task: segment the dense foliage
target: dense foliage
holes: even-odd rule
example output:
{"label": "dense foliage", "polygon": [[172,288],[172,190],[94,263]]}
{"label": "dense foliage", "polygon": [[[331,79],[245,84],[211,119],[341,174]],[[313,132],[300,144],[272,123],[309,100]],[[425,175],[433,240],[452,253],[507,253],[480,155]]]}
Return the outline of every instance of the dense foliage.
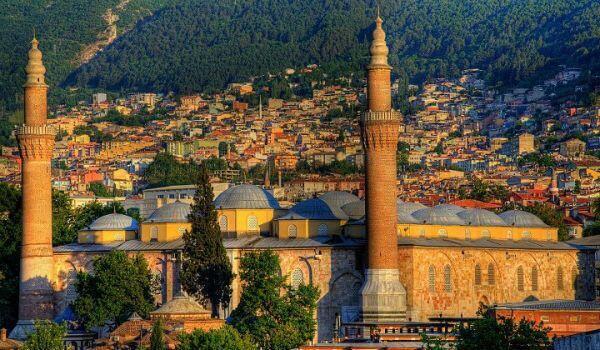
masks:
{"label": "dense foliage", "polygon": [[198,173],[198,166],[193,163],[183,163],[179,162],[171,155],[167,153],[160,153],[155,156],[153,161],[145,171],[143,177],[144,181],[148,183],[149,187],[157,187],[173,185],[181,185],[195,183]]}
{"label": "dense foliage", "polygon": [[150,344],[149,350],[167,350],[167,348],[164,336],[164,319],[160,318],[155,321],[152,327],[151,333]]}
{"label": "dense foliage", "polygon": [[243,289],[239,305],[231,314],[231,323],[240,333],[248,336],[261,348],[267,350],[286,350],[296,348],[312,338],[316,324],[313,318],[319,293],[318,289],[311,285],[300,285],[296,290],[286,283],[286,276],[281,276],[280,272],[279,257],[270,250],[258,252],[250,252],[242,258],[240,266],[240,275],[243,285]]}
{"label": "dense foliage", "polygon": [[[220,88],[226,83],[309,63],[319,63],[331,77],[348,70],[361,71],[366,61],[370,27],[373,23],[375,0],[236,1],[182,0],[175,6],[166,8],[142,23],[72,75],[67,83],[113,89],[132,88],[141,90],[184,91]],[[411,0],[381,3],[391,53],[391,62],[399,76],[420,81],[432,77],[456,75],[461,69],[477,67],[484,70],[484,76],[499,86],[515,84],[554,70],[561,64],[597,70],[600,38],[599,31],[600,3],[593,0],[547,0],[537,1],[475,0]]]}
{"label": "dense foliage", "polygon": [[123,322],[134,312],[145,318],[154,308],[154,300],[152,292],[152,276],[146,261],[142,255],[137,255],[130,258],[124,251],[113,251],[94,260],[93,274],[86,272],[79,272],[76,280],[77,298],[73,304],[73,309],[79,318],[87,329],[98,326],[104,326],[106,322],[115,322],[119,324]]}
{"label": "dense foliage", "polygon": [[257,346],[253,344],[248,337],[243,337],[232,327],[228,325],[223,326],[225,327],[207,332],[198,329],[189,334],[183,334],[179,337],[181,342],[177,348],[179,350],[211,350],[215,349],[228,350],[256,350]]}
{"label": "dense foliage", "polygon": [[490,184],[483,181],[479,179],[474,179],[471,186],[467,189],[461,187],[458,194],[461,199],[472,199],[487,202],[497,200],[504,204],[509,198],[509,191],[507,187],[497,184]]}
{"label": "dense foliage", "polygon": [[63,338],[67,332],[67,327],[65,323],[60,325],[48,320],[40,320],[34,322],[34,332],[28,335],[27,339],[23,345],[23,350],[61,350],[65,349]]}
{"label": "dense foliage", "polygon": [[231,264],[227,256],[217,218],[217,213],[213,201],[214,197],[207,170],[204,166],[200,166],[196,184],[196,190],[189,218],[192,226],[191,231],[184,232],[184,248],[183,252],[184,258],[180,277],[182,285],[187,292],[205,301],[210,301],[213,317],[219,317],[219,306],[228,307],[232,292],[231,284],[234,277]]}

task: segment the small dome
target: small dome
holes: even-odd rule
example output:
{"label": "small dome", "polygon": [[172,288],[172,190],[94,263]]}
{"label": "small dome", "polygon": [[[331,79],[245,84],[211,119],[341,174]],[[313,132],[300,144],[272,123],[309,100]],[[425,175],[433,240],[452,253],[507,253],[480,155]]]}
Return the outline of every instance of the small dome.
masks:
{"label": "small dome", "polygon": [[397,202],[397,209],[398,211],[402,211],[406,213],[411,214],[418,210],[422,209],[427,208],[426,206],[420,203],[414,202],[404,202],[398,199]]}
{"label": "small dome", "polygon": [[411,215],[419,221],[417,222],[421,223],[435,225],[463,225],[465,224],[463,220],[456,213],[450,209],[445,207],[436,206],[432,208],[426,208],[418,210]]}
{"label": "small dome", "polygon": [[499,214],[499,218],[503,219],[506,224],[510,226],[521,227],[549,227],[539,218],[531,213],[519,210],[512,210]]}
{"label": "small dome", "polygon": [[359,200],[354,202],[348,203],[342,206],[341,208],[348,217],[353,220],[358,220],[364,217],[366,208],[365,207],[365,202],[361,200]]}
{"label": "small dome", "polygon": [[161,223],[164,222],[189,222],[188,217],[191,211],[191,207],[189,204],[178,201],[173,203],[167,204],[155,210],[146,221],[147,222]]}
{"label": "small dome", "polygon": [[448,210],[456,214],[464,210],[465,210],[465,208],[458,206],[454,204],[449,204],[445,203],[447,204],[440,204],[434,207],[437,208]]}
{"label": "small dome", "polygon": [[348,215],[342,210],[334,207],[330,207],[327,203],[319,198],[314,198],[299,202],[291,208],[288,214],[284,215],[281,219],[301,219],[324,220],[348,220]]}
{"label": "small dome", "polygon": [[101,217],[92,222],[93,223],[88,226],[87,230],[97,231],[106,230],[115,230],[138,231],[138,222],[134,219],[126,215],[116,213],[112,213]]}
{"label": "small dome", "polygon": [[474,226],[508,226],[499,216],[492,212],[484,209],[470,208],[471,209],[466,209],[458,213],[457,215],[464,220],[467,225]]}
{"label": "small dome", "polygon": [[348,192],[342,191],[334,191],[330,192],[327,192],[318,197],[320,199],[324,201],[331,207],[341,208],[343,206],[350,203],[355,202],[361,200],[357,196]]}
{"label": "small dome", "polygon": [[237,185],[239,186],[234,186],[224,191],[215,199],[214,204],[217,209],[280,209],[278,201],[274,198],[272,194],[265,190],[254,185]]}
{"label": "small dome", "polygon": [[208,318],[211,312],[207,310],[195,300],[188,296],[178,295],[171,300],[167,302],[157,309],[157,310],[150,312],[151,317],[154,318],[162,317],[166,319],[171,319],[178,318],[182,316],[186,316],[190,318],[197,317],[204,318]]}

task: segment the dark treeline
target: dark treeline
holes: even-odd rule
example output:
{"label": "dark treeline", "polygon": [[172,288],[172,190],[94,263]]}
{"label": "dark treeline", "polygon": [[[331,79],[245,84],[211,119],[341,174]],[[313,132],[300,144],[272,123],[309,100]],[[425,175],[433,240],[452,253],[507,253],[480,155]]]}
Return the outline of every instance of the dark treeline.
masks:
{"label": "dark treeline", "polygon": [[[319,63],[331,78],[352,71],[361,71],[367,60],[369,35],[374,17],[375,0],[310,0],[298,1],[278,0],[264,1],[260,0],[238,1],[181,0],[176,6],[164,8],[118,40],[95,59],[72,74],[66,83],[117,90],[126,89],[174,91],[178,92],[199,91],[221,88],[224,84],[311,63]],[[384,18],[395,74],[403,79],[420,82],[433,77],[456,76],[462,68],[481,68],[487,81],[499,87],[510,86],[542,78],[555,71],[562,64],[597,71],[599,63],[594,58],[600,54],[600,39],[599,32],[600,2],[593,0],[542,0],[538,1],[478,0],[409,0],[382,3],[381,13]]]}

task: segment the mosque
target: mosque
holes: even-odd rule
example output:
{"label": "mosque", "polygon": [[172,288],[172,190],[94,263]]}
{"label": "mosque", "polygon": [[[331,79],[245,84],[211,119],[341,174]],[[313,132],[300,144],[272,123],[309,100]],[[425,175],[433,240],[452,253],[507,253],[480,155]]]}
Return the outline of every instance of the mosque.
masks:
{"label": "mosque", "polygon": [[[271,249],[280,256],[281,270],[292,286],[311,283],[319,288],[317,340],[332,340],[337,314],[343,322],[425,322],[432,319],[474,317],[481,303],[489,305],[539,299],[594,299],[594,250],[558,241],[556,228],[550,227],[530,213],[512,210],[497,214],[481,209],[471,209],[445,203],[432,207],[397,200],[395,155],[400,115],[391,108],[390,71],[382,22],[378,17],[375,28],[368,71],[368,108],[361,120],[366,156],[366,200],[345,192],[329,192],[297,203],[290,208],[282,208],[268,189],[246,184],[231,186],[214,200],[227,253],[235,273],[239,275],[239,258],[249,251]],[[19,324],[10,336],[18,338],[34,319],[59,317],[67,312],[70,303],[76,298],[75,281],[77,270],[93,271],[93,262],[96,257],[114,250],[143,255],[163,286],[156,296],[156,304],[163,304],[176,297],[180,287],[178,278],[184,232],[192,227],[188,221],[189,204],[178,201],[161,206],[140,222],[121,214],[110,214],[99,218],[80,232],[76,243],[51,248],[50,160],[54,137],[46,125],[44,72],[40,53],[34,40],[27,71],[25,123],[18,133],[23,158],[24,228]],[[234,280],[232,301],[229,309],[223,311],[225,316],[240,302],[240,280]]]}

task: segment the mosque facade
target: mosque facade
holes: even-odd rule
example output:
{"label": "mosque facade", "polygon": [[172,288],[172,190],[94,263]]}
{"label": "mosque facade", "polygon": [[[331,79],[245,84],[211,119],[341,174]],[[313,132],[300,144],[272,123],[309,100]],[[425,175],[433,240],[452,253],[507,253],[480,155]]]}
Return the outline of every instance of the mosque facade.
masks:
{"label": "mosque facade", "polygon": [[[346,192],[331,192],[297,203],[290,208],[282,208],[269,190],[252,185],[236,185],[222,192],[214,202],[227,253],[235,273],[239,276],[239,258],[250,251],[269,249],[280,255],[282,273],[293,287],[303,283],[316,285],[320,291],[317,314],[318,326],[316,337],[319,341],[332,339],[336,315],[340,315],[342,322],[365,321],[427,321],[433,318],[459,318],[475,316],[481,304],[491,305],[537,299],[594,299],[594,250],[558,241],[556,228],[550,227],[530,213],[514,210],[498,214],[480,209],[471,209],[445,204],[433,207],[397,201],[396,191],[395,147],[400,117],[391,107],[385,34],[378,18],[371,48],[372,59],[368,69],[369,107],[362,119],[363,135],[367,156],[366,201]],[[52,135],[45,127],[45,88],[40,54],[35,41],[30,56],[25,104],[26,124],[19,135],[23,158],[24,230],[19,322],[22,327],[12,332],[15,338],[34,319],[63,318],[76,296],[75,281],[78,270],[93,272],[93,259],[114,250],[143,255],[162,286],[155,301],[163,305],[179,294],[180,284],[178,279],[184,232],[190,229],[188,218],[190,205],[178,201],[161,206],[139,222],[128,216],[114,213],[99,218],[80,232],[76,243],[51,248],[50,155]],[[230,309],[223,311],[226,316],[239,302],[241,291],[240,280],[233,281],[233,295]],[[45,282],[31,285],[30,280]]]}

